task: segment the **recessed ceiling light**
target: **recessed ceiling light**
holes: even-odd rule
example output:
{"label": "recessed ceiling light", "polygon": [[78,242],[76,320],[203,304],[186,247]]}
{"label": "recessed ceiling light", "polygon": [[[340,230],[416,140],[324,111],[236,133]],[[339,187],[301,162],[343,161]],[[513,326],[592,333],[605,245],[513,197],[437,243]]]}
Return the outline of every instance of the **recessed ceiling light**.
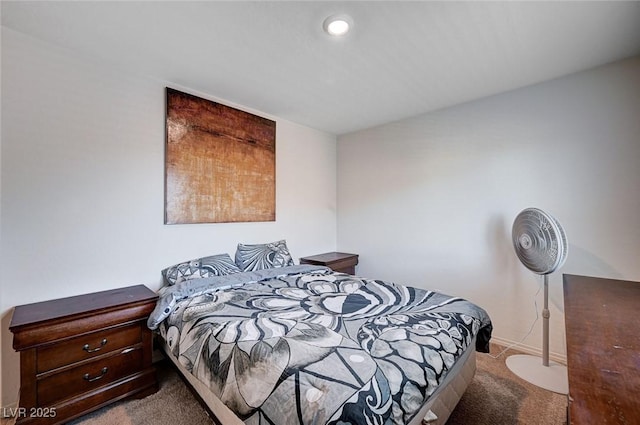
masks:
{"label": "recessed ceiling light", "polygon": [[333,15],[324,20],[323,28],[329,35],[336,36],[342,36],[348,33],[352,25],[352,21],[350,17],[346,15]]}

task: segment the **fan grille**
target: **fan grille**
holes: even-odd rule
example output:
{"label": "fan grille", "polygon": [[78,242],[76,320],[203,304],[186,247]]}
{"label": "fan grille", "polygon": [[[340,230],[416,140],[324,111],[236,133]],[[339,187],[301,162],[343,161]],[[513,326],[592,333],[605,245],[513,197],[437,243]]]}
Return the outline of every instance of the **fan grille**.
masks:
{"label": "fan grille", "polygon": [[518,214],[513,224],[512,235],[513,244],[518,257],[525,267],[538,274],[548,274],[561,267],[566,259],[568,250],[568,243],[565,232],[559,222],[554,218],[540,209],[534,208],[527,208]]}

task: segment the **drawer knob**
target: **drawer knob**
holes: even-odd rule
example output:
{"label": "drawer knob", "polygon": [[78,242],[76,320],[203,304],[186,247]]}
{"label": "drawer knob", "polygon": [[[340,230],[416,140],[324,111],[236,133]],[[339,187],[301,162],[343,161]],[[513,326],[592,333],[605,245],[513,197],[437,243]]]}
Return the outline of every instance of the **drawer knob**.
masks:
{"label": "drawer knob", "polygon": [[100,374],[94,377],[91,377],[89,373],[84,374],[83,379],[89,382],[93,382],[98,380],[100,379],[107,373],[108,369],[107,367],[103,367]]}
{"label": "drawer knob", "polygon": [[107,339],[105,338],[103,339],[102,340],[100,346],[95,348],[90,348],[89,344],[85,344],[82,349],[88,353],[91,353],[96,352],[102,349],[107,343]]}

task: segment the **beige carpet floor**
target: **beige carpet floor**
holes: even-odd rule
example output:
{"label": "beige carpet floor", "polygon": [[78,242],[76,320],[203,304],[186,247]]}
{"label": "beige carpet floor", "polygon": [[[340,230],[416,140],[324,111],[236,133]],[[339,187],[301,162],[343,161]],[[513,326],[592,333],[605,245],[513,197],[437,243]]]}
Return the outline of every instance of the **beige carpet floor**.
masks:
{"label": "beige carpet floor", "polygon": [[[509,352],[496,360],[487,354],[478,354],[476,376],[448,421],[448,425],[561,425],[566,424],[567,397],[544,390],[522,380],[509,371],[505,364],[506,357],[513,353]],[[209,425],[214,423],[209,417],[168,361],[158,363],[158,373],[161,389],[155,394],[140,400],[126,400],[87,415],[70,423],[76,425]],[[492,353],[499,353],[502,347],[492,346]]]}
{"label": "beige carpet floor", "polygon": [[[531,384],[514,375],[506,366],[505,361],[508,356],[518,352],[508,351],[500,357],[496,359],[487,354],[477,353],[477,369],[475,377],[447,422],[447,425],[508,425],[512,424],[535,425],[565,425],[567,421],[567,396],[554,393]],[[502,351],[503,347],[492,345],[491,350],[494,356]]]}

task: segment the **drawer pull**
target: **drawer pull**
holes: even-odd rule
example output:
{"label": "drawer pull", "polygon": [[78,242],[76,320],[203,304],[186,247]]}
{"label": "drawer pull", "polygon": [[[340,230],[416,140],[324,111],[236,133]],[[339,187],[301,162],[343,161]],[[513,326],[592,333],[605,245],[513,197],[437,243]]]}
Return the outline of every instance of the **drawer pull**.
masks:
{"label": "drawer pull", "polygon": [[102,340],[100,346],[92,349],[93,348],[90,348],[89,344],[85,344],[82,349],[88,353],[91,353],[96,352],[102,349],[107,343],[107,339],[105,338],[103,339]]}
{"label": "drawer pull", "polygon": [[90,377],[89,373],[84,374],[83,379],[89,382],[93,382],[98,380],[100,379],[107,373],[108,369],[107,367],[103,367],[101,371],[101,374],[94,377]]}

